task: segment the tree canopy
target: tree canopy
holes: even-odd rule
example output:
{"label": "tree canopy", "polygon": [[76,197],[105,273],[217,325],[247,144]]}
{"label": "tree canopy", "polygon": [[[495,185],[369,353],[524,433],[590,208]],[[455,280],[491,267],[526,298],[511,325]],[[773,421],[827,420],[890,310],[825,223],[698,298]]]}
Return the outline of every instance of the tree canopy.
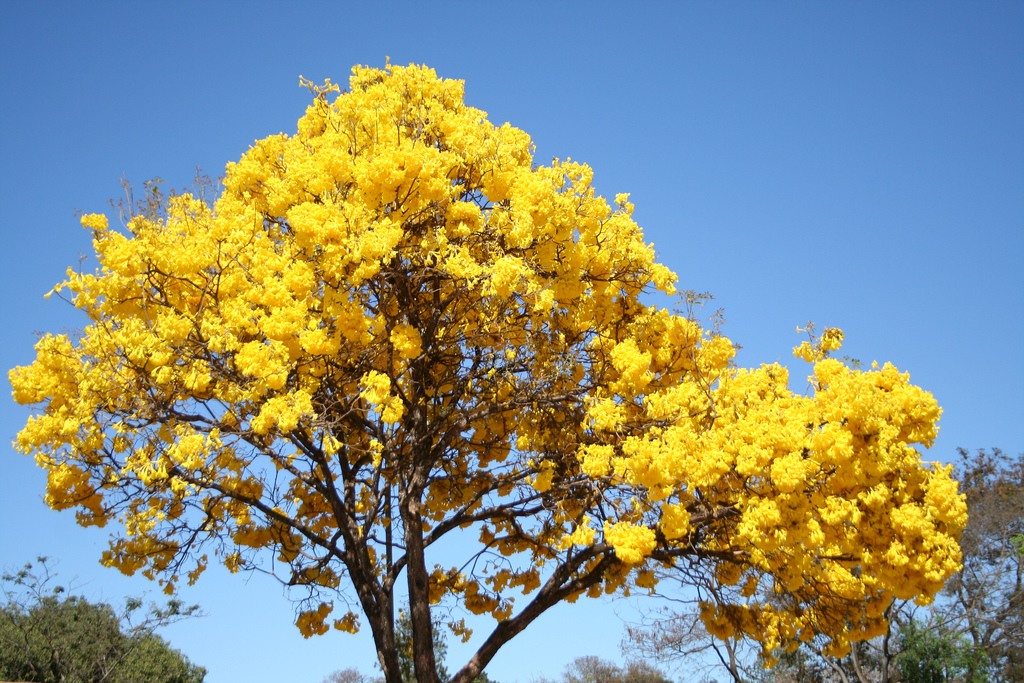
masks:
{"label": "tree canopy", "polygon": [[[349,90],[307,83],[315,97],[293,133],[260,139],[227,173],[216,201],[188,193],[153,203],[115,230],[104,215],[85,215],[101,267],[57,285],[90,320],[79,335],[43,335],[33,364],[10,372],[16,401],[38,407],[16,442],[48,471],[47,502],[55,509],[75,508],[81,525],[118,525],[104,564],[165,582],[195,581],[212,560],[234,571],[263,568],[307,595],[296,624],[306,636],[369,625],[387,683],[400,682],[394,618],[395,583],[404,578],[412,624],[416,680],[437,683],[430,606],[447,602],[497,621],[452,681],[469,683],[505,643],[557,602],[655,585],[657,567],[702,590],[701,618],[715,635],[741,634],[772,650],[821,633],[837,653],[885,629],[884,610],[895,597],[928,600],[958,568],[965,507],[947,468],[924,465],[915,446],[932,443],[940,411],[933,397],[890,364],[861,371],[831,357],[843,334],[830,328],[795,351],[814,366],[809,396],[792,393],[785,367],[735,368],[733,343],[693,317],[647,303],[649,293],[676,294],[676,275],[655,260],[624,193],[610,203],[594,192],[590,167],[567,159],[538,167],[528,135],[464,104],[462,82],[440,79],[427,67],[354,68]],[[461,558],[434,550],[451,533],[471,534],[479,543]],[[451,620],[454,633],[470,636],[462,619]],[[766,589],[782,596],[770,603],[755,598]]]}
{"label": "tree canopy", "polygon": [[[1012,458],[998,449],[972,453],[960,448],[960,461],[956,471],[966,497],[970,517],[962,538],[964,560],[963,569],[952,577],[945,587],[940,617],[945,630],[971,647],[975,653],[983,653],[992,681],[1011,681],[1024,679],[1024,453]],[[981,667],[976,665],[977,658],[967,660],[972,676]]]}
{"label": "tree canopy", "polygon": [[91,602],[80,596],[69,595],[63,586],[48,586],[52,578],[46,558],[40,558],[40,566],[27,565],[22,571],[2,576],[5,601],[0,607],[0,679],[42,683],[203,683],[206,670],[192,663],[154,632],[156,628],[195,614],[196,608],[183,608],[179,602],[172,600],[165,609],[153,607],[140,621],[137,613],[143,604],[137,599],[129,600],[123,612],[118,613],[108,604]]}

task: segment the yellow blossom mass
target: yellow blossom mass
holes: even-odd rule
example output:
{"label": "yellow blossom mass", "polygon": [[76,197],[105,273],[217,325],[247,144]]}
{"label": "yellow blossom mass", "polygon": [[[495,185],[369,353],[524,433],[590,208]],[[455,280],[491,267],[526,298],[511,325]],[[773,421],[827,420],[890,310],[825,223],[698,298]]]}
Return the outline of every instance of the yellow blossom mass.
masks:
{"label": "yellow blossom mass", "polygon": [[[960,566],[959,538],[967,512],[948,469],[924,464],[918,449],[932,444],[940,411],[933,397],[890,364],[859,371],[830,356],[843,342],[835,328],[794,351],[814,366],[808,395],[792,393],[786,367],[736,368],[734,343],[688,317],[648,304],[650,293],[676,294],[676,275],[655,259],[624,193],[610,203],[594,191],[590,167],[567,159],[538,166],[527,134],[463,103],[464,86],[420,66],[382,68],[355,67],[348,89],[307,83],[314,97],[294,132],[258,140],[227,172],[215,202],[183,193],[113,229],[103,215],[84,216],[100,266],[94,273],[70,272],[54,290],[87,316],[80,334],[42,336],[34,363],[9,372],[15,401],[36,407],[15,444],[48,472],[46,502],[56,509],[75,508],[80,523],[116,528],[103,563],[165,582],[195,581],[212,557],[234,571],[263,567],[309,593],[296,623],[304,636],[360,628],[354,611],[330,620],[335,599],[357,606],[375,640],[385,678],[398,682],[392,599],[395,581],[406,580],[420,681],[430,681],[430,605],[453,600],[500,623],[456,680],[471,681],[505,641],[557,602],[639,586],[647,589],[685,563],[687,580],[718,587],[700,612],[711,633],[758,640],[767,652],[822,634],[836,653],[879,629],[893,598],[928,601]],[[470,558],[447,556],[442,539],[458,531],[479,541]],[[464,622],[451,627],[469,639]]]}

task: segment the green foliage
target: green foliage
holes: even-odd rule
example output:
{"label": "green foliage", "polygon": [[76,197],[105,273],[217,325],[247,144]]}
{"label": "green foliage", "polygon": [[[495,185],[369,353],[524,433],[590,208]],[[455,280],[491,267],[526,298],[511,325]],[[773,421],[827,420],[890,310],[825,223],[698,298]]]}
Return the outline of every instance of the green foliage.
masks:
{"label": "green foliage", "polygon": [[1010,542],[1012,547],[1018,555],[1024,556],[1024,534],[1018,534],[1010,538]]}
{"label": "green foliage", "polygon": [[[399,663],[399,668],[403,683],[417,683],[414,671],[414,657],[412,621],[408,609],[400,610],[395,625],[395,640]],[[446,681],[450,678],[444,662],[447,654],[447,645],[444,633],[440,628],[441,624],[435,621],[432,625],[434,651],[438,677],[440,681]]]}
{"label": "green foliage", "polygon": [[987,679],[987,658],[984,651],[976,650],[964,639],[949,633],[944,629],[926,628],[914,620],[902,627],[899,635],[902,651],[897,658],[897,664],[903,680],[907,683],[944,683],[961,680],[965,683],[984,683]]}
{"label": "green foliage", "polygon": [[142,607],[142,601],[129,599],[122,614],[117,614],[110,605],[90,602],[79,596],[66,596],[64,587],[46,588],[52,577],[46,558],[40,558],[41,567],[37,576],[31,563],[15,574],[4,574],[2,591],[6,600],[0,608],[0,679],[44,683],[201,683],[207,671],[197,666],[153,632],[155,628],[197,614],[197,607],[184,608],[180,602],[171,600],[165,608],[152,607],[140,623],[133,624],[132,619]]}

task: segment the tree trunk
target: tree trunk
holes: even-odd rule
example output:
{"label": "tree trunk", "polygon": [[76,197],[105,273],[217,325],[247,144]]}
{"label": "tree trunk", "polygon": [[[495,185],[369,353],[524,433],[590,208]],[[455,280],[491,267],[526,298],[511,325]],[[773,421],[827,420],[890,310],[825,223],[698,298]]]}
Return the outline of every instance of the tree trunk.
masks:
{"label": "tree trunk", "polygon": [[407,491],[399,503],[405,532],[410,620],[412,628],[413,662],[417,683],[442,683],[438,677],[433,642],[433,626],[430,613],[429,592],[429,576],[426,570],[423,540],[423,523],[420,511],[420,492],[422,488],[416,480],[409,482]]}

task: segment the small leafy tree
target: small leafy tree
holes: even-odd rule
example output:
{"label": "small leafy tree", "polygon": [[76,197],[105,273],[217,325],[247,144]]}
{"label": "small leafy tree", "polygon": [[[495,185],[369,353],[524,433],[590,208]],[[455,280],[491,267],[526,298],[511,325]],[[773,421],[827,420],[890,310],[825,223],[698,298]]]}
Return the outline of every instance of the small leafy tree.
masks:
{"label": "small leafy tree", "polygon": [[[414,660],[414,636],[411,619],[408,609],[401,609],[398,614],[395,627],[396,646],[398,650],[399,662],[403,683],[416,683]],[[433,650],[439,678],[442,682],[446,682],[449,677],[445,662],[447,654],[447,644],[441,621],[433,620],[432,636]]]}
{"label": "small leafy tree", "polygon": [[945,629],[929,629],[912,620],[900,629],[899,636],[901,651],[896,660],[902,681],[909,683],[951,683],[958,680],[967,683],[982,683],[988,680],[986,670],[988,662],[984,652],[975,650],[966,639],[950,633]]}
{"label": "small leafy tree", "polygon": [[196,614],[198,607],[185,608],[180,601],[172,600],[163,608],[152,606],[142,620],[138,620],[141,601],[130,598],[120,615],[108,604],[88,602],[84,597],[67,595],[63,586],[48,586],[53,578],[47,558],[40,558],[38,567],[28,564],[19,572],[2,576],[5,603],[0,608],[0,679],[39,683],[202,683],[206,670],[194,664],[154,633],[154,629]]}

